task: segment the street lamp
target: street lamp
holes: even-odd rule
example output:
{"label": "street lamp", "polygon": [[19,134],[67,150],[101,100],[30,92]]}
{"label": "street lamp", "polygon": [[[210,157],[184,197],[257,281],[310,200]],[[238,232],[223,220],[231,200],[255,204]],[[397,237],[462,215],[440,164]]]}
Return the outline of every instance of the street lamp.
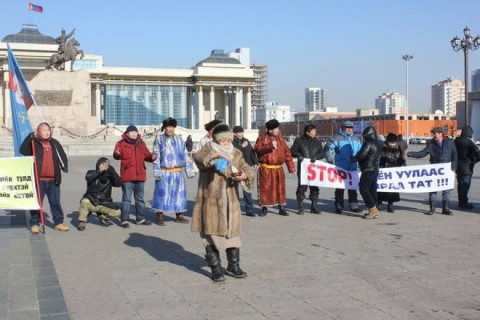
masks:
{"label": "street lamp", "polygon": [[234,120],[234,115],[232,103],[232,94],[236,92],[235,91],[232,87],[227,87],[229,88],[224,89],[224,94],[228,95],[227,96],[228,102],[228,119],[224,119],[227,120],[228,120],[228,124],[232,127],[235,125]]}
{"label": "street lamp", "polygon": [[405,112],[406,116],[406,142],[408,145],[409,141],[409,95],[408,91],[409,87],[408,85],[409,77],[409,61],[414,58],[413,57],[413,56],[407,54],[402,57],[406,62],[406,108]]}
{"label": "street lamp", "polygon": [[469,125],[469,118],[468,113],[469,115],[468,96],[468,50],[477,50],[480,46],[480,36],[473,38],[470,34],[470,30],[467,25],[463,31],[464,35],[464,39],[459,39],[457,36],[451,40],[451,45],[454,51],[459,52],[457,51],[463,50],[464,54],[464,72],[465,84],[464,82],[465,88],[465,125]]}

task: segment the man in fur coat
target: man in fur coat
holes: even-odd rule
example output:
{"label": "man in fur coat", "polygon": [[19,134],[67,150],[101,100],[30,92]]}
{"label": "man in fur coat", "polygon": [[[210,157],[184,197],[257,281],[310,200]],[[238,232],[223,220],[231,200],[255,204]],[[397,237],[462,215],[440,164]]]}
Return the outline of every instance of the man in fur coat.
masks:
{"label": "man in fur coat", "polygon": [[279,205],[279,215],[287,216],[288,212],[285,209],[286,201],[285,178],[283,164],[286,163],[290,174],[295,172],[295,167],[291,152],[279,130],[280,123],[275,118],[266,122],[266,133],[260,135],[255,144],[254,149],[259,159],[260,165],[258,172],[258,194],[259,204],[262,208],[262,212],[259,216],[265,216],[267,213],[267,206]]}
{"label": "man in fur coat", "polygon": [[241,211],[238,192],[238,186],[241,182],[243,188],[253,185],[254,179],[254,173],[250,166],[246,163],[241,152],[232,146],[233,134],[228,125],[220,124],[213,129],[213,141],[209,142],[195,154],[194,159],[200,171],[198,184],[199,186],[193,211],[191,230],[195,232],[199,232],[204,241],[206,249],[206,260],[212,271],[212,279],[216,282],[225,281],[218,251],[225,249],[228,261],[227,275],[242,279],[248,275],[239,267],[239,256],[241,224]]}

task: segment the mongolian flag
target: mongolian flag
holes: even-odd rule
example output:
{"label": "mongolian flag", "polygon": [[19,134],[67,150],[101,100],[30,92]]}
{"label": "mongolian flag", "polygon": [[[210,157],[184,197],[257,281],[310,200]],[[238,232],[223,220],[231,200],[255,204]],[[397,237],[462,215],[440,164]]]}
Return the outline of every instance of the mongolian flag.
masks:
{"label": "mongolian flag", "polygon": [[41,6],[36,5],[32,3],[29,3],[29,10],[41,13],[43,12],[43,7]]}
{"label": "mongolian flag", "polygon": [[19,149],[26,136],[33,131],[30,122],[27,111],[34,102],[33,97],[27,85],[23,75],[14,55],[9,45],[7,43],[8,55],[8,65],[9,83],[13,130],[13,137],[15,156],[21,156]]}

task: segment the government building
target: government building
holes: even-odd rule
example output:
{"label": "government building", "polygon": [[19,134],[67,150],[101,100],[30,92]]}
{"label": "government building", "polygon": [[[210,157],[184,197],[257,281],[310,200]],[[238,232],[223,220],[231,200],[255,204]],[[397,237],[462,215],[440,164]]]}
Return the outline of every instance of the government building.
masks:
{"label": "government building", "polygon": [[41,34],[37,25],[25,24],[19,33],[5,36],[0,44],[0,88],[0,121],[6,129],[12,127],[11,117],[7,53],[8,42],[19,64],[33,94],[39,110],[32,106],[28,112],[34,128],[42,118],[54,125],[79,134],[88,135],[107,125],[122,126],[133,124],[140,126],[159,126],[164,119],[172,117],[177,119],[179,126],[189,129],[202,129],[205,123],[217,118],[222,119],[231,126],[240,125],[247,129],[251,129],[252,119],[252,93],[255,81],[254,70],[220,50],[213,50],[210,55],[190,68],[178,69],[118,67],[104,66],[102,55],[85,53],[83,60],[78,55],[73,67],[74,72],[70,72],[70,63],[65,64],[65,71],[57,71],[45,70],[51,56],[58,53],[58,45],[53,37]]}

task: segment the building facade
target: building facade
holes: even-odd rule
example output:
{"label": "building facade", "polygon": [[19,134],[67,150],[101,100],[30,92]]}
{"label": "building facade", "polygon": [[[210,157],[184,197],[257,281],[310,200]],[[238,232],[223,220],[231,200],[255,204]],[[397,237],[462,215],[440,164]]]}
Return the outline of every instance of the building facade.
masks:
{"label": "building facade", "polygon": [[401,114],[405,113],[406,103],[406,99],[404,95],[399,93],[391,92],[386,92],[379,96],[375,101],[375,108],[379,110],[379,115],[392,114]]}
{"label": "building facade", "polygon": [[456,108],[457,102],[465,101],[465,96],[464,89],[465,91],[464,83],[460,80],[452,78],[448,78],[432,86],[432,90],[431,111],[433,113],[440,111],[444,114],[450,116],[456,116]]}
{"label": "building facade", "polygon": [[255,109],[255,126],[257,127],[263,125],[268,121],[272,119],[276,119],[280,122],[285,122],[290,121],[290,106],[286,105],[279,105],[278,102],[267,102],[264,106]]}
{"label": "building facade", "polygon": [[[237,59],[230,57],[221,50],[213,50],[210,56],[197,63],[193,68],[182,69],[108,67],[103,65],[103,57],[99,55],[86,54],[83,60],[77,59],[74,65],[75,72],[88,72],[89,80],[87,84],[89,95],[86,99],[89,103],[81,105],[96,121],[89,130],[97,130],[98,126],[109,124],[124,125],[159,125],[166,117],[173,117],[177,119],[180,126],[192,129],[202,129],[205,123],[216,118],[224,119],[230,126],[241,125],[247,129],[251,128],[251,108],[252,92],[256,78],[252,69],[242,64]],[[8,69],[6,43],[8,41],[27,80],[32,83],[35,77],[41,73],[46,73],[43,77],[53,77],[56,72],[44,70],[51,55],[57,54],[58,46],[52,37],[41,35],[37,26],[29,25],[23,27],[19,33],[6,36],[0,44],[0,63],[3,67],[0,73],[0,121],[4,126],[11,127],[10,96],[8,86]],[[44,119],[50,122],[57,122],[65,128],[69,105],[63,105],[65,112],[56,113],[53,119]],[[72,119],[69,119],[68,130],[87,130],[84,126],[77,128],[71,128]],[[63,94],[51,88],[50,96]],[[33,93],[40,96],[40,92],[36,92],[35,87],[29,86]],[[28,113],[39,112],[32,107]],[[41,109],[52,107],[46,104]],[[68,64],[65,69],[69,70]]]}
{"label": "building facade", "polygon": [[305,91],[305,111],[318,111],[325,112],[327,108],[327,91],[323,89],[311,87],[312,88],[306,88]]}

